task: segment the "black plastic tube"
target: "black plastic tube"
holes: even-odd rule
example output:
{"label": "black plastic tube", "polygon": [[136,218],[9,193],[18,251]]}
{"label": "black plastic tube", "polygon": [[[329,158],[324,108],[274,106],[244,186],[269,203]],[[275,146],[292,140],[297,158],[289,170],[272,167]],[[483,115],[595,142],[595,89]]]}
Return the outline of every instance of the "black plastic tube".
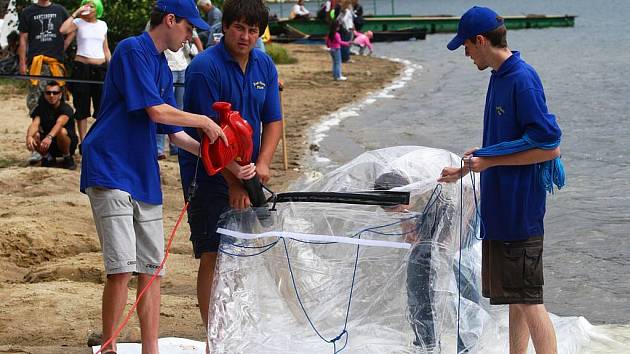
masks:
{"label": "black plastic tube", "polygon": [[333,203],[355,204],[364,205],[392,206],[409,204],[410,196],[410,192],[392,191],[364,191],[360,192],[293,192],[279,193],[275,195],[275,199],[268,202],[282,203],[287,202],[310,202]]}

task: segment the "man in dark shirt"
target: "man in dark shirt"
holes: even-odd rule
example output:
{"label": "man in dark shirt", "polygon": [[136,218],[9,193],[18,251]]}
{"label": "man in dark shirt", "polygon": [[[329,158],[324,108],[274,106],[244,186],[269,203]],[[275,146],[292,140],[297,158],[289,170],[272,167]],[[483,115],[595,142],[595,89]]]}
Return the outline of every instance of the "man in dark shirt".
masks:
{"label": "man in dark shirt", "polygon": [[42,167],[50,167],[54,166],[56,162],[55,158],[63,156],[63,167],[72,170],[77,169],[73,156],[77,145],[78,139],[74,130],[73,109],[63,100],[62,89],[57,81],[50,81],[45,86],[44,95],[40,98],[39,103],[33,110],[31,114],[32,122],[27,130],[26,143],[27,149],[32,152],[37,150],[44,158],[42,161]]}
{"label": "man in dark shirt", "polygon": [[[20,74],[44,75],[65,76],[64,57],[64,52],[75,36],[71,34],[64,39],[59,30],[62,24],[69,16],[67,10],[62,6],[47,0],[38,0],[37,2],[25,8],[19,15],[18,29],[20,33],[20,43],[18,51],[19,59],[19,70]],[[33,79],[27,98],[27,105],[30,111],[36,106],[46,83]]]}
{"label": "man in dark shirt", "polygon": [[[38,0],[37,2],[25,8],[19,15],[18,29],[19,33],[19,45],[18,50],[19,64],[18,68],[20,74],[56,76],[63,77],[66,72],[63,62],[65,50],[74,38],[74,32],[64,39],[59,30],[62,24],[69,16],[67,10],[59,4],[54,4],[48,0]],[[32,79],[26,99],[29,114],[34,109],[45,88],[45,81]],[[39,161],[42,157],[35,151],[29,160],[31,164]],[[64,82],[59,82],[63,86]]]}

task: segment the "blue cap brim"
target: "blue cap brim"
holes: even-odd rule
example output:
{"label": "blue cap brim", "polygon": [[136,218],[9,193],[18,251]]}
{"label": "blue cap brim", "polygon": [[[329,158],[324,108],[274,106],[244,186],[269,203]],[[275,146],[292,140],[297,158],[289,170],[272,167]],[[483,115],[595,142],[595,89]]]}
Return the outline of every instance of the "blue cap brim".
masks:
{"label": "blue cap brim", "polygon": [[208,31],[211,29],[210,28],[207,22],[206,22],[200,17],[196,16],[198,17],[191,18],[187,18],[188,21],[195,27],[203,31]]}
{"label": "blue cap brim", "polygon": [[457,35],[447,44],[447,48],[450,50],[455,50],[459,48],[465,41],[466,40],[462,38],[458,35]]}

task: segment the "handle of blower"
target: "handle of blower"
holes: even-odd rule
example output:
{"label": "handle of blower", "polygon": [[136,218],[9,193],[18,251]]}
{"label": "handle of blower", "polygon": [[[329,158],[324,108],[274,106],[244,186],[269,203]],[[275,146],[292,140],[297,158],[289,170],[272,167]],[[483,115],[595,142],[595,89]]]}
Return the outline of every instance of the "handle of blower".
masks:
{"label": "handle of blower", "polygon": [[264,194],[261,182],[257,175],[247,180],[243,180],[243,184],[248,194],[250,201],[251,207],[261,207],[266,205],[266,198]]}

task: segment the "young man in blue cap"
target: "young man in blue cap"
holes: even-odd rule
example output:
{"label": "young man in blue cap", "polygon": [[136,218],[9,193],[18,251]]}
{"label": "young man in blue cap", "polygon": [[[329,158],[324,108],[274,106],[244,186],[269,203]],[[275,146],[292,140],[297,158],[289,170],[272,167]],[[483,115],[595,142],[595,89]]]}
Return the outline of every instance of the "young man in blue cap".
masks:
{"label": "young man in blue cap", "polygon": [[[173,90],[173,78],[163,51],[167,49],[177,51],[191,38],[193,26],[207,30],[207,24],[200,17],[193,0],[158,0],[151,14],[151,29],[137,36],[126,39],[119,43],[111,59],[105,82],[100,116],[83,141],[83,157],[80,189],[89,196],[97,231],[101,244],[107,276],[103,294],[102,308],[103,342],[112,337],[127,301],[128,283],[133,273],[138,273],[138,290],[145,288],[164,257],[164,238],[162,218],[162,197],[156,147],[156,131],[168,134],[173,143],[192,153],[197,153],[199,144],[178,126],[185,126],[200,129],[213,141],[220,137],[228,144],[220,127],[207,117],[177,110]],[[143,354],[157,354],[160,307],[160,280],[159,276],[148,289],[138,306]],[[117,343],[114,339],[102,352],[115,352]]]}
{"label": "young man in blue cap", "polygon": [[[253,128],[253,153],[252,160],[256,166],[256,173],[264,184],[270,179],[270,166],[274,152],[281,136],[282,126],[279,96],[278,75],[272,59],[260,50],[254,48],[257,40],[267,26],[268,10],[262,0],[228,0],[224,3],[222,22],[224,36],[219,43],[196,56],[188,67],[186,73],[184,109],[189,112],[202,114],[218,119],[217,113],[212,110],[211,103],[217,101],[229,102]],[[192,154],[182,152],[179,161],[183,187],[186,191],[196,174],[198,191],[191,202],[188,215],[195,257],[200,260],[197,284],[197,293],[202,320],[207,328],[212,281],[220,238],[216,231],[220,215],[230,208],[247,208],[251,204],[241,181],[228,171],[210,177],[203,169],[197,172],[197,157]],[[187,128],[186,132],[198,139],[196,131]]]}
{"label": "young man in blue cap", "polygon": [[[500,156],[481,157],[476,155],[477,147],[464,152],[464,168],[444,167],[439,182],[454,182],[470,171],[481,172],[481,210],[483,246],[482,259],[482,295],[490,299],[490,304],[509,304],[509,341],[511,354],[526,354],[530,335],[537,354],[557,354],[557,345],[554,329],[543,302],[543,268],[542,261],[546,189],[539,181],[540,163],[553,160],[561,154],[559,148],[542,149],[536,147],[523,151]],[[493,69],[487,93],[484,117],[483,148],[501,143],[518,140],[526,135],[531,141],[542,142],[559,141],[561,133],[554,116],[548,112],[542,83],[535,70],[520,58],[520,53],[511,51],[507,46],[506,29],[502,18],[489,8],[473,7],[461,17],[456,37],[446,46],[452,51],[464,45],[466,56],[470,57],[479,70]]]}

